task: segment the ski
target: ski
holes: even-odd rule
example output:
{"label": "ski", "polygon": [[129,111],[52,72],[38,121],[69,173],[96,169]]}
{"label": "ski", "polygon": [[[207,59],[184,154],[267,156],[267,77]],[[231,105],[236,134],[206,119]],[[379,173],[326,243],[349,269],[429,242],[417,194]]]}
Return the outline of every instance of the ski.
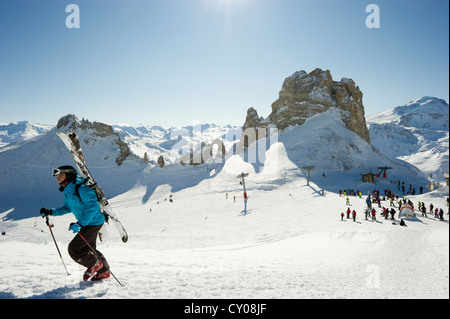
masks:
{"label": "ski", "polygon": [[112,220],[120,235],[123,242],[126,243],[128,240],[128,235],[125,229],[116,215],[111,208],[103,191],[97,184],[88,169],[85,162],[84,157],[79,139],[75,132],[71,131],[66,134],[62,132],[57,132],[57,134],[71,153],[74,159],[80,175],[85,179],[85,184],[93,188],[96,193],[99,200],[102,211],[104,213]]}

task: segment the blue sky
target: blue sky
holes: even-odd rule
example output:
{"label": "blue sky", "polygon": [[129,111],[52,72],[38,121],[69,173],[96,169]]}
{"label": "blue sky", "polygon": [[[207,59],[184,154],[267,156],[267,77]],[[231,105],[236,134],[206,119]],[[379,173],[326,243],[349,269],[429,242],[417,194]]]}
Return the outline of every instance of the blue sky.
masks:
{"label": "blue sky", "polygon": [[[310,72],[316,68],[329,69],[335,81],[345,77],[352,78],[362,91],[366,115],[390,109],[427,95],[449,100],[449,1],[444,0],[147,0],[1,0],[0,5],[0,122],[6,123],[23,120],[54,125],[60,117],[73,112],[77,117],[112,124],[120,123],[171,126],[192,125],[195,120],[208,123],[242,125],[249,107],[255,107],[261,116],[267,117],[285,78],[299,70]],[[373,3],[380,7],[380,29],[366,28],[366,6]],[[66,6],[72,3],[78,5],[80,12],[80,29],[66,28]]]}

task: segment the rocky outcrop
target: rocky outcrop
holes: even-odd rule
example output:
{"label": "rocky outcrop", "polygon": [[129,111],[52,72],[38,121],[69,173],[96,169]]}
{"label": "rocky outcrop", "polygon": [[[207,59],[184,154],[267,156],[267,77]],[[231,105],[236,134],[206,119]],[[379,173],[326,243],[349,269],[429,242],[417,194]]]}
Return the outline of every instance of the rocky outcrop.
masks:
{"label": "rocky outcrop", "polygon": [[333,80],[329,70],[324,71],[320,69],[316,69],[308,74],[304,71],[299,71],[285,79],[277,101],[272,104],[272,112],[266,119],[259,117],[257,111],[251,107],[248,111],[246,120],[243,129],[261,127],[276,126],[280,131],[290,126],[301,125],[307,119],[316,114],[325,112],[331,108],[336,108],[342,110],[342,119],[348,129],[350,129],[370,144],[369,132],[366,124],[364,108],[362,101],[363,95],[359,88],[352,79],[344,78],[338,82]]}
{"label": "rocky outcrop", "polygon": [[157,160],[157,162],[160,168],[163,168],[165,165],[165,163],[163,155],[160,155]]}
{"label": "rocky outcrop", "polygon": [[127,157],[131,155],[131,151],[128,145],[120,139],[119,135],[115,132],[111,126],[103,123],[95,122],[91,122],[87,120],[83,119],[80,122],[77,117],[72,114],[68,114],[60,119],[57,124],[57,129],[59,130],[63,129],[64,131],[75,130],[80,130],[83,132],[90,132],[87,134],[81,134],[84,136],[83,140],[85,144],[94,143],[99,139],[111,140],[111,142],[117,145],[119,149],[119,153],[115,160],[116,164],[120,166],[127,158]]}

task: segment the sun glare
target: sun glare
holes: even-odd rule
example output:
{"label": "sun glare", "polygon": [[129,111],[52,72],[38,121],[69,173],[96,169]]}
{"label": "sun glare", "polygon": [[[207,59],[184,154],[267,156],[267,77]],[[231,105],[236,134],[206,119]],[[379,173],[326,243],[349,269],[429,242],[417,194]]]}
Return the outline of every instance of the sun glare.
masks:
{"label": "sun glare", "polygon": [[203,0],[205,6],[214,11],[219,12],[226,15],[227,16],[231,15],[233,11],[243,10],[247,9],[245,8],[254,0]]}

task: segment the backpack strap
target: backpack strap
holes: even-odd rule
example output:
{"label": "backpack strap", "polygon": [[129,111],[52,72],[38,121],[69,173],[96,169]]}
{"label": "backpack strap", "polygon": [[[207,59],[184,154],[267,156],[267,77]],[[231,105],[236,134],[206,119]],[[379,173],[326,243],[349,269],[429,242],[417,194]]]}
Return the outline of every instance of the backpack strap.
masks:
{"label": "backpack strap", "polygon": [[79,192],[80,187],[84,185],[87,186],[91,187],[92,189],[92,187],[86,184],[87,180],[85,178],[84,181],[81,183],[75,185],[75,193],[74,193],[80,200],[80,201],[82,200]]}
{"label": "backpack strap", "polygon": [[76,184],[75,187],[75,194],[79,199],[80,201],[81,199],[81,197],[79,192],[79,188],[83,185],[85,184],[83,183],[79,184]]}

